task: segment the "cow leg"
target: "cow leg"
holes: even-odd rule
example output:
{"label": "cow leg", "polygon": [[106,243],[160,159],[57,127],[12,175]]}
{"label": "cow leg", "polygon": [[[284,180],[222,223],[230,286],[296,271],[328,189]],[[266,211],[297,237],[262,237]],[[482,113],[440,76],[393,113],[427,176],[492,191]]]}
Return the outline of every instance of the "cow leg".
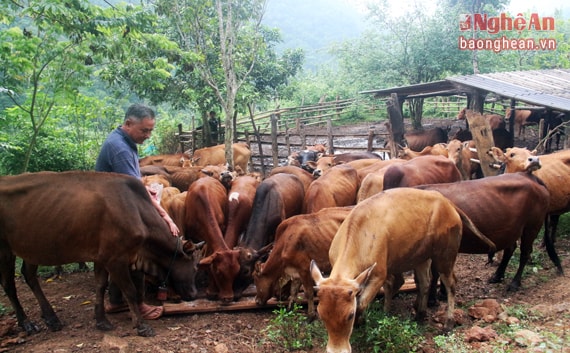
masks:
{"label": "cow leg", "polygon": [[29,264],[24,261],[22,264],[22,273],[26,282],[32,291],[38,302],[40,306],[42,314],[42,317],[50,330],[53,331],[57,331],[61,330],[63,326],[44,294],[37,278],[37,270],[38,266]]}
{"label": "cow leg", "polygon": [[455,307],[456,282],[456,278],[453,271],[453,265],[450,272],[440,272],[440,276],[447,293],[447,316],[446,321],[444,325],[444,331],[448,332],[452,330],[455,325],[454,313]]}
{"label": "cow leg", "polygon": [[560,215],[547,215],[545,222],[544,229],[544,234],[543,243],[551,260],[557,268],[557,272],[559,275],[563,275],[563,269],[561,263],[554,246],[558,223]]}
{"label": "cow leg", "polygon": [[444,285],[440,286],[440,297],[438,298],[437,291],[438,293],[438,286],[439,274],[435,268],[433,262],[430,270],[431,272],[431,277],[428,295],[428,306],[430,307],[434,307],[438,304],[438,299],[442,299],[441,298],[441,295],[444,295],[445,288]]}
{"label": "cow leg", "polygon": [[416,299],[415,306],[416,312],[415,319],[419,322],[425,319],[427,311],[427,302],[430,282],[430,278],[431,260],[429,260],[419,265],[414,269],[415,279],[417,286],[418,293]]}
{"label": "cow leg", "polygon": [[292,277],[289,282],[289,299],[288,308],[290,311],[294,303],[298,302],[297,301],[297,295],[298,295],[301,284],[300,279],[297,277]]}
{"label": "cow leg", "polygon": [[388,313],[391,307],[392,300],[397,294],[404,282],[403,274],[399,273],[400,274],[388,275],[385,282],[383,286],[384,292],[384,304],[383,308],[384,312]]}
{"label": "cow leg", "polygon": [[143,304],[143,293],[144,277],[140,271],[130,271],[128,263],[123,264],[118,263],[108,267],[111,281],[115,283],[121,290],[125,299],[128,303],[133,323],[139,336],[147,337],[154,336],[154,331],[149,325],[145,324],[140,311],[139,305]]}
{"label": "cow leg", "polygon": [[114,327],[108,320],[105,313],[104,304],[104,297],[108,283],[108,279],[109,275],[106,269],[98,263],[94,263],[94,272],[96,284],[96,297],[95,310],[96,328],[103,331],[111,331]]}
{"label": "cow leg", "polygon": [[17,296],[17,292],[15,282],[15,256],[9,251],[7,252],[3,251],[10,248],[5,244],[1,244],[0,247],[2,250],[0,253],[0,281],[2,286],[14,309],[19,326],[29,335],[39,331],[40,329],[35,323],[29,320],[22,307]]}
{"label": "cow leg", "polygon": [[510,259],[516,248],[516,242],[511,245],[511,246],[504,249],[501,261],[494,275],[490,278],[488,282],[491,283],[499,283],[503,280],[506,268]]}
{"label": "cow leg", "polygon": [[304,295],[307,302],[307,309],[309,321],[313,321],[317,317],[315,308],[314,299],[314,286],[313,288],[314,283],[312,278],[310,272],[306,272],[306,273],[301,275],[301,283],[303,287]]}

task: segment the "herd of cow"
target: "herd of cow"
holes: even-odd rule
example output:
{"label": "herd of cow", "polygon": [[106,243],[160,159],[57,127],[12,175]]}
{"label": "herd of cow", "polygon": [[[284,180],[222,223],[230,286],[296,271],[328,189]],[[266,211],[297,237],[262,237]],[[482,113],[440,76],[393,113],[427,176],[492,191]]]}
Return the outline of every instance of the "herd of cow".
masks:
{"label": "herd of cow", "polygon": [[[21,272],[39,302],[43,318],[50,329],[59,331],[62,325],[40,288],[36,275],[37,265],[56,265],[74,262],[93,262],[97,285],[95,315],[97,328],[107,330],[113,327],[104,314],[104,296],[109,277],[123,290],[139,335],[153,335],[152,329],[142,320],[137,304],[144,295],[129,276],[133,266],[169,286],[184,301],[197,297],[196,274],[207,273],[206,297],[228,304],[240,298],[246,288],[255,283],[257,304],[264,305],[273,295],[282,298],[286,287],[292,301],[302,286],[308,305],[308,316],[322,318],[328,333],[327,352],[350,352],[349,340],[354,322],[383,287],[386,311],[403,282],[403,273],[414,270],[418,291],[415,308],[418,320],[425,316],[428,304],[436,304],[439,277],[447,294],[447,330],[452,330],[455,287],[454,265],[458,253],[488,254],[503,251],[502,259],[490,282],[502,282],[509,259],[520,242],[520,263],[508,289],[517,290],[537,236],[544,224],[546,250],[560,274],[563,270],[554,246],[558,216],[570,210],[570,149],[536,157],[527,149],[499,146],[489,151],[506,168],[503,175],[478,178],[467,141],[441,141],[440,131],[429,131],[421,135],[406,135],[408,144],[399,157],[385,160],[372,153],[349,153],[326,156],[322,145],[292,154],[287,165],[274,168],[267,177],[247,172],[251,152],[246,144],[233,144],[234,171],[227,170],[223,145],[197,150],[191,157],[185,154],[153,156],[140,160],[143,182],[127,176],[92,172],[35,173],[0,177],[0,279],[21,327],[30,334],[38,328],[25,314],[17,298],[14,277],[16,256],[23,259]],[[172,237],[167,226],[154,208],[143,184],[162,183],[161,204],[181,230],[182,238]],[[315,291],[320,299],[316,311],[313,302]]]}

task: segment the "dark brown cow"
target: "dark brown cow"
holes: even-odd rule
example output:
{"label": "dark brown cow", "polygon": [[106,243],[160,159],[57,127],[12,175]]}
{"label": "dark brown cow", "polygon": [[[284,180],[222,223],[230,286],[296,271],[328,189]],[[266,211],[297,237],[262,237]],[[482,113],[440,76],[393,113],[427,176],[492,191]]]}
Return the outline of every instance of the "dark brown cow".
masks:
{"label": "dark brown cow", "polygon": [[[202,148],[195,151],[192,156],[192,163],[196,166],[219,165],[226,165],[225,152],[225,144],[221,144],[215,146]],[[236,172],[241,175],[248,173],[248,164],[251,157],[251,151],[249,147],[246,143],[234,143],[232,146],[234,167]]]}
{"label": "dark brown cow", "polygon": [[[513,147],[514,143],[513,136],[504,128],[499,128],[492,130],[493,140],[495,146],[503,150],[507,148]],[[471,131],[465,130],[460,129],[451,139],[457,139],[463,142],[469,141],[473,139]]]}
{"label": "dark brown cow", "polygon": [[294,174],[278,173],[263,180],[258,187],[255,194],[252,212],[245,234],[238,242],[238,247],[240,251],[240,273],[234,284],[234,292],[236,297],[240,297],[242,292],[253,282],[253,269],[256,261],[265,255],[274,239],[276,229],[282,221],[290,217],[301,213],[303,205],[304,193],[304,187],[301,181]]}
{"label": "dark brown cow", "polygon": [[[156,210],[144,185],[138,179],[120,174],[88,172],[74,172],[54,173],[44,172],[0,177],[0,268],[3,287],[14,308],[19,325],[29,334],[38,328],[27,317],[17,297],[14,280],[15,260],[16,255],[24,260],[22,273],[40,304],[42,315],[48,327],[54,331],[61,329],[62,324],[44,295],[36,276],[37,265],[56,265],[74,262],[94,262],[95,276],[97,282],[95,312],[96,328],[108,331],[114,327],[106,318],[104,308],[104,294],[110,277],[122,291],[131,311],[133,323],[140,336],[152,336],[154,330],[143,321],[139,307],[144,298],[142,283],[133,282],[130,273],[131,266],[152,262],[159,272],[153,273],[162,281],[168,279],[178,293],[185,300],[193,299],[196,294],[194,283],[195,265],[193,258],[184,253],[181,240],[171,235],[168,226]],[[192,249],[192,243],[188,242],[188,249]]]}
{"label": "dark brown cow", "polygon": [[404,140],[406,141],[405,145],[414,151],[421,152],[426,146],[432,146],[438,143],[446,143],[448,140],[447,131],[441,128],[437,127],[436,128],[416,131],[412,131],[404,133]]}
{"label": "dark brown cow", "polygon": [[554,245],[559,217],[570,210],[570,150],[565,150],[546,155],[537,156],[525,148],[516,148],[507,149],[505,153],[495,148],[491,150],[495,159],[505,164],[505,172],[510,173],[528,169],[528,164],[534,163],[537,158],[540,160],[541,168],[533,172],[539,179],[543,181],[550,193],[550,200],[548,208],[548,215],[545,220],[544,244],[551,259],[555,264],[560,274],[564,273]]}
{"label": "dark brown cow", "polygon": [[139,162],[140,167],[151,166],[151,165],[158,166],[177,166],[181,167],[190,162],[190,156],[186,153],[179,153],[175,154],[168,154],[148,156],[140,159]]}
{"label": "dark brown cow", "polygon": [[350,206],[356,204],[356,197],[360,181],[359,182],[357,171],[348,164],[340,164],[326,171],[324,175],[312,182],[305,194],[303,209],[303,213],[311,213],[316,212],[324,208],[335,207]]}
{"label": "dark brown cow", "polygon": [[[324,278],[315,262],[311,262],[311,273],[316,285],[319,302],[317,310],[328,332],[327,352],[332,353],[352,351],[349,342],[355,318],[361,314],[375,297],[383,285],[385,290],[385,309],[389,306],[393,288],[385,283],[390,277],[414,269],[418,288],[418,295],[416,301],[416,318],[421,319],[426,315],[429,278],[430,261],[440,274],[443,282],[448,290],[447,316],[444,328],[449,331],[454,325],[454,310],[455,278],[453,270],[459,248],[463,226],[468,226],[476,230],[468,218],[440,193],[409,188],[395,188],[376,195],[355,206],[338,230],[332,241],[329,253],[332,268],[329,278]],[[484,239],[484,235],[477,233]]]}
{"label": "dark brown cow", "polygon": [[403,163],[395,164],[391,165],[384,173],[383,186],[383,190],[399,187],[409,187],[426,184],[453,182],[461,180],[461,175],[454,162],[443,156],[420,156],[412,159]]}
{"label": "dark brown cow", "polygon": [[203,166],[189,166],[191,167],[180,168],[172,172],[170,175],[171,184],[182,192],[187,191],[191,184],[200,178],[207,176],[202,172]]}
{"label": "dark brown cow", "polygon": [[257,188],[261,181],[260,177],[249,175],[238,176],[232,183],[228,195],[228,207],[226,227],[224,237],[226,244],[231,248],[236,246],[240,236],[245,230],[251,216],[253,206],[253,202]]}
{"label": "dark brown cow", "polygon": [[[518,270],[508,287],[509,290],[516,290],[520,288],[523,271],[532,251],[533,244],[542,226],[550,198],[548,191],[541,181],[529,173],[516,173],[465,181],[458,183],[439,184],[418,186],[419,189],[438,191],[450,200],[468,216],[480,231],[486,235],[496,246],[496,251],[503,250],[503,257],[494,275],[489,279],[489,283],[497,283],[503,280],[507,265],[520,239],[520,258]],[[488,246],[482,242],[468,229],[463,229],[459,253],[484,254],[488,252]],[[430,302],[435,300],[434,294],[437,277],[434,275]]]}
{"label": "dark brown cow", "polygon": [[[267,261],[263,264],[258,263],[254,276],[254,280],[257,292],[256,303],[263,306],[274,293],[272,289],[282,276],[300,280],[303,287],[308,306],[308,313],[310,318],[315,317],[313,283],[310,271],[310,264],[312,259],[316,262],[321,270],[327,273],[332,269],[327,255],[333,238],[341,224],[351,211],[352,207],[334,207],[323,209],[315,213],[290,217],[282,222],[277,229],[275,244]],[[291,291],[290,300],[294,300],[297,295],[296,291]]]}
{"label": "dark brown cow", "polygon": [[208,298],[218,298],[224,303],[230,303],[234,298],[232,284],[239,270],[239,251],[230,249],[225,242],[223,235],[228,202],[226,187],[217,179],[210,177],[197,179],[189,188],[186,196],[185,207],[186,237],[202,240],[206,242],[208,249],[208,256],[200,260],[200,267],[209,269],[210,281],[207,291]]}

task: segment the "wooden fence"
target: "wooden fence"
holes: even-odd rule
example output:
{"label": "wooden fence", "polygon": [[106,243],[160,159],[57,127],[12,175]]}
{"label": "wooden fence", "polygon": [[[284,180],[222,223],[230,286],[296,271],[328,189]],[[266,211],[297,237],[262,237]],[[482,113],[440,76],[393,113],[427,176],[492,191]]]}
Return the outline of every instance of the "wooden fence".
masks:
{"label": "wooden fence", "polygon": [[[249,117],[241,117],[236,121],[235,130],[235,141],[248,143],[252,151],[251,170],[266,173],[273,167],[286,164],[288,155],[292,152],[304,150],[308,146],[319,144],[325,145],[329,154],[344,152],[367,151],[385,154],[390,152],[383,147],[390,137],[385,127],[361,125],[360,129],[333,126],[335,121],[348,120],[351,115],[371,114],[379,117],[379,121],[386,116],[386,106],[384,100],[378,99],[367,101],[352,99],[346,99],[320,103],[315,105],[286,108],[279,108],[253,115],[251,108]],[[465,105],[465,100],[460,98],[451,99],[445,97],[425,101],[424,110],[431,109],[435,111],[443,112],[446,116],[455,116]],[[178,137],[182,151],[193,151],[204,146],[204,140],[201,130],[186,131],[179,125]],[[223,126],[218,141],[223,141]]]}

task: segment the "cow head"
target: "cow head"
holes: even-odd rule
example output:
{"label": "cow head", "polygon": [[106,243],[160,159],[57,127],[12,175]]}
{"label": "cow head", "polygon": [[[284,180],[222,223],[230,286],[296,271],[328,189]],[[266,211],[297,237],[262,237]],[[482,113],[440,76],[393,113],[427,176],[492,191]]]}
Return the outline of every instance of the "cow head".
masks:
{"label": "cow head", "polygon": [[270,276],[263,275],[263,270],[264,264],[260,262],[256,262],[254,271],[253,276],[254,282],[256,289],[257,294],[255,298],[257,305],[264,305],[271,297],[273,295],[272,290],[272,281]]}
{"label": "cow head", "polygon": [[318,313],[325,325],[328,334],[327,353],[351,353],[350,339],[355,319],[358,313],[358,298],[364,288],[367,284],[370,274],[376,265],[375,263],[358,275],[355,279],[339,278],[324,278],[315,261],[312,259],[310,268],[312,277],[315,282],[319,300],[317,308]]}
{"label": "cow head", "polygon": [[182,253],[177,253],[175,257],[173,256],[174,262],[171,258],[166,259],[171,265],[169,269],[170,278],[169,282],[177,294],[181,296],[182,300],[188,301],[196,298],[197,294],[197,290],[195,284],[195,278],[197,269],[197,265],[202,255],[202,249],[205,243],[206,242],[202,242],[195,244],[190,241],[182,241],[182,246],[176,251],[180,251]]}
{"label": "cow head", "polygon": [[238,261],[239,257],[239,250],[219,250],[202,259],[199,264],[201,268],[207,269],[211,275],[211,280],[213,280],[218,291],[218,297],[222,303],[231,303],[234,299],[234,294],[232,286],[235,279],[240,270],[240,266]]}
{"label": "cow head", "polygon": [[519,147],[507,148],[505,153],[500,148],[492,147],[489,153],[491,154],[496,161],[503,164],[505,168],[505,173],[523,172],[525,171],[529,173],[540,168],[541,166],[540,160],[538,156],[536,156],[536,151],[529,151],[528,149]]}
{"label": "cow head", "polygon": [[274,244],[272,243],[258,250],[247,247],[240,246],[235,248],[240,252],[239,259],[240,270],[234,283],[234,294],[236,298],[240,298],[243,292],[253,281],[253,274],[255,265],[257,261],[264,259],[268,256]]}

